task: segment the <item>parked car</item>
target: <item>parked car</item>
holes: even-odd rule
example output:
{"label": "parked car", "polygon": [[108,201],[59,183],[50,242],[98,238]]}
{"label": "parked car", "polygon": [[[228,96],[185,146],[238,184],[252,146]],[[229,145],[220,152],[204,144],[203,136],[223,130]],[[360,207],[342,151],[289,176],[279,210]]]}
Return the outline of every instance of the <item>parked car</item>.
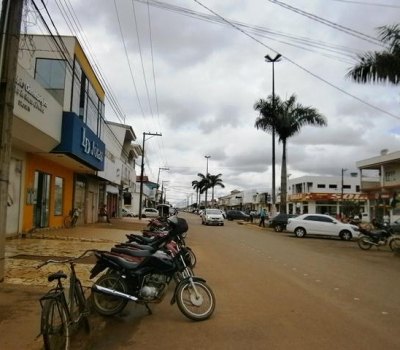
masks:
{"label": "parked car", "polygon": [[209,225],[219,225],[223,226],[224,224],[224,218],[221,212],[221,210],[217,209],[205,209],[202,216],[202,224]]}
{"label": "parked car", "polygon": [[142,213],[141,213],[143,218],[150,217],[159,217],[160,215],[158,210],[154,208],[144,208],[143,210],[142,208]]}
{"label": "parked car", "polygon": [[122,208],[121,211],[122,216],[125,217],[133,217],[134,215],[134,213],[130,210],[126,208]]}
{"label": "parked car", "polygon": [[288,219],[291,218],[298,216],[294,214],[290,214],[280,213],[277,215],[269,220],[269,227],[274,229],[277,232],[281,232],[284,230],[286,230],[287,222],[288,224]]}
{"label": "parked car", "polygon": [[236,219],[248,221],[250,220],[250,216],[242,211],[238,210],[228,210],[226,214],[226,218],[231,221]]}
{"label": "parked car", "polygon": [[334,236],[339,237],[343,240],[350,240],[359,236],[359,228],[354,225],[343,223],[328,215],[322,214],[305,214],[289,219],[288,218],[287,231],[294,233],[296,237],[301,238],[307,235],[317,235]]}

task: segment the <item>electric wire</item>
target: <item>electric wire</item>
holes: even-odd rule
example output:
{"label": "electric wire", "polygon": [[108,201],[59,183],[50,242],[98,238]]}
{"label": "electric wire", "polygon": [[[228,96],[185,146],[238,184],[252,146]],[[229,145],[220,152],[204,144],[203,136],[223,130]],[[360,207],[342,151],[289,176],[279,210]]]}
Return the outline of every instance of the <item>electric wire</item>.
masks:
{"label": "electric wire", "polygon": [[129,69],[132,81],[137,99],[143,118],[145,119],[145,115],[144,111],[140,98],[135,80],[129,58],[125,40],[124,37],[120,20],[118,10],[116,3],[116,1],[114,0],[115,12],[116,12],[118,24],[122,42],[123,44],[125,55],[127,59],[127,62]]}
{"label": "electric wire", "polygon": [[[320,53],[319,51],[322,50],[328,51],[328,53],[334,53],[340,56],[327,56],[330,58],[343,61],[342,56],[355,59],[360,52],[353,48],[337,45],[299,36],[295,36],[291,34],[273,30],[260,26],[252,25],[228,19],[228,21],[242,28],[245,28],[256,35],[267,37],[273,40],[281,42],[287,45],[309,51]],[[211,23],[226,25],[228,23],[217,16],[207,14],[155,0],[135,0],[136,2],[143,3],[165,10],[185,16]],[[294,44],[287,41],[279,41],[276,37],[282,37],[285,39],[292,40]],[[311,50],[311,47],[315,48],[316,50]]]}
{"label": "electric wire", "polygon": [[398,5],[386,4],[381,3],[365,2],[361,1],[343,0],[331,0],[333,1],[340,2],[344,3],[361,5],[372,6],[380,7],[395,8],[400,9],[400,6]]}
{"label": "electric wire", "polygon": [[313,20],[326,25],[340,31],[357,38],[382,47],[386,47],[380,40],[376,38],[355,30],[336,23],[330,21],[318,16],[302,10],[293,6],[287,4],[278,0],[265,0],[271,3],[278,5],[293,12],[297,13]]}
{"label": "electric wire", "polygon": [[[369,107],[394,118],[400,120],[400,116],[398,116],[382,109],[382,108],[376,106],[348,92],[325,79],[316,74],[312,72],[308,69],[295,62],[295,61],[286,56],[282,55],[283,58],[305,72],[335,89],[352,98],[360,102]],[[231,23],[223,17],[214,11],[197,0],[192,0],[215,15],[219,17],[225,21],[234,28],[266,48],[267,48],[275,53],[279,52],[267,45],[242,29],[233,23]]]}

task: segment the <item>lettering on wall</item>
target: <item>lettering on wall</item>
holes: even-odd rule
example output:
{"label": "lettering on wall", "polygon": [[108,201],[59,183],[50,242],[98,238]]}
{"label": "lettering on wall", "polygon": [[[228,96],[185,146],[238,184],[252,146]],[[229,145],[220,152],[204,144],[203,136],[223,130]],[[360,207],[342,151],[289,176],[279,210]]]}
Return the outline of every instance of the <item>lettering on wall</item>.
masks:
{"label": "lettering on wall", "polygon": [[47,103],[41,94],[33,90],[32,86],[24,81],[19,77],[17,77],[16,82],[16,88],[15,93],[17,97],[19,97],[18,101],[18,105],[22,108],[29,112],[33,108],[44,114],[47,107]]}
{"label": "lettering on wall", "polygon": [[83,149],[84,153],[88,154],[92,156],[100,161],[104,161],[104,154],[99,148],[96,142],[97,141],[92,140],[92,142],[86,135],[86,128],[82,127],[82,140],[81,145]]}

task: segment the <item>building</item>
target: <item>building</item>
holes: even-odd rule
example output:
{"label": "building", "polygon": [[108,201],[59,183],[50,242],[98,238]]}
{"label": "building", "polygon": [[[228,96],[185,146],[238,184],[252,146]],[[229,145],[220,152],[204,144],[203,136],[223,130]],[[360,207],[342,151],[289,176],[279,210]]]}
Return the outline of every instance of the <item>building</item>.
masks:
{"label": "building", "polygon": [[386,215],[389,215],[392,221],[400,218],[400,151],[389,153],[388,150],[382,150],[380,155],[356,162],[356,166],[360,170],[361,178],[361,190],[368,197],[371,217],[382,218]]}
{"label": "building", "polygon": [[297,178],[289,179],[288,186],[287,212],[292,214],[313,213],[327,214],[336,216],[341,214],[344,210],[344,205],[352,203],[356,203],[357,211],[353,215],[369,211],[367,195],[361,192],[360,179],[357,173],[352,173],[351,176],[345,176],[345,170],[342,169],[342,176],[333,177],[319,176],[304,176]]}
{"label": "building", "polygon": [[141,154],[140,147],[132,143],[137,139],[131,127],[105,122],[105,92],[97,76],[77,39],[69,36],[55,38],[37,35],[21,36],[19,60],[17,71],[12,136],[6,234],[10,235],[42,228],[63,226],[64,219],[73,208],[78,208],[81,213],[77,224],[97,222],[99,206],[106,204],[110,214],[117,215],[122,202],[122,193],[125,189],[135,192],[135,158]]}

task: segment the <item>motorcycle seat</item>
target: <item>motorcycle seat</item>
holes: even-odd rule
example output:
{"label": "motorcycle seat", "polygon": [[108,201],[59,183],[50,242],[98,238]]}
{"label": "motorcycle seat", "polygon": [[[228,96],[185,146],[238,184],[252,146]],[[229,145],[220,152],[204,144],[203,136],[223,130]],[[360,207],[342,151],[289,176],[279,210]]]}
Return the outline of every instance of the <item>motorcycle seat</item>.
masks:
{"label": "motorcycle seat", "polygon": [[152,250],[145,250],[137,249],[126,247],[113,247],[112,249],[111,247],[111,252],[118,253],[126,254],[127,255],[137,257],[146,257],[150,256],[155,252]]}
{"label": "motorcycle seat", "polygon": [[116,264],[128,270],[133,269],[138,267],[142,261],[142,258],[131,256],[125,254],[109,252],[105,252],[102,254],[105,259],[109,259],[110,260]]}

